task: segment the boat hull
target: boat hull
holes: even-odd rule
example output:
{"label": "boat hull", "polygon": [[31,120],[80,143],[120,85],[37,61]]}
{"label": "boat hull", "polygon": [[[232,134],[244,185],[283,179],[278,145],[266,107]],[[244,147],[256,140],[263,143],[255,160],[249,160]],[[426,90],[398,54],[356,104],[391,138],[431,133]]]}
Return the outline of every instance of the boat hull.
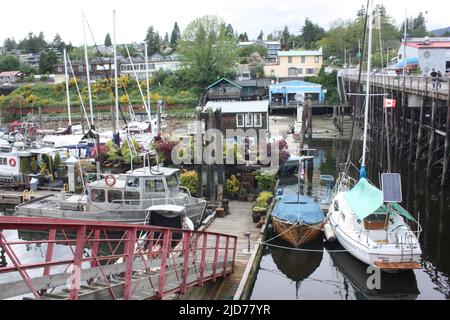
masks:
{"label": "boat hull", "polygon": [[272,217],[272,222],[274,229],[275,233],[282,239],[290,244],[294,247],[298,247],[302,245],[306,244],[318,238],[322,233],[324,223],[321,223],[309,226],[310,225],[301,224],[297,222],[295,225],[292,223],[281,220],[275,217]]}
{"label": "boat hull", "polygon": [[[361,261],[370,266],[381,269],[382,271],[391,273],[415,269],[418,269],[419,262],[421,258],[421,249],[406,249],[402,252],[397,248],[391,245],[386,245],[379,248],[368,248],[346,234],[331,217],[330,222],[336,237],[336,238],[343,248],[356,258]],[[398,268],[380,268],[378,264],[393,265],[397,264],[401,267]]]}

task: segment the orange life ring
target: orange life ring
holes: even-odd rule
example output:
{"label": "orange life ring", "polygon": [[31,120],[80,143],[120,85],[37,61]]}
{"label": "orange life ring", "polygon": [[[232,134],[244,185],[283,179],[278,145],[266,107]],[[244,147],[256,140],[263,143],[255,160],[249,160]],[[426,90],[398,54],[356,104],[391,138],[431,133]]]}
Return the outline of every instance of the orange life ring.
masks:
{"label": "orange life ring", "polygon": [[12,159],[9,159],[9,164],[11,167],[15,167],[16,165],[16,160],[14,158],[10,158]]}
{"label": "orange life ring", "polygon": [[112,187],[116,184],[116,178],[112,175],[109,175],[105,176],[104,180],[107,186]]}

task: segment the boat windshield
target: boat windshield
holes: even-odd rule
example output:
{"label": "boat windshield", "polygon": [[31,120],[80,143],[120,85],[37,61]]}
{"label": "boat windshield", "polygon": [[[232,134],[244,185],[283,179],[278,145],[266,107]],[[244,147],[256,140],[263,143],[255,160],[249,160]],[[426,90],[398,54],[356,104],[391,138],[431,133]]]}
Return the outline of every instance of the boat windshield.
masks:
{"label": "boat windshield", "polygon": [[171,175],[166,178],[167,184],[169,191],[173,191],[177,190],[179,185],[178,180],[178,178],[176,174],[172,174],[174,175]]}

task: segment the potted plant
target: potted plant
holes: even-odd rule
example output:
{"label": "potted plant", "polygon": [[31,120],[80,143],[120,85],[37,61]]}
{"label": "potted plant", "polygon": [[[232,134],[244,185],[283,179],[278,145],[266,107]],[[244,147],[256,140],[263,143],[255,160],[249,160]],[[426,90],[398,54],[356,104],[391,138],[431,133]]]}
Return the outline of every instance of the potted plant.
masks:
{"label": "potted plant", "polygon": [[274,196],[272,192],[264,191],[260,193],[257,199],[257,202],[267,204],[265,205],[270,205],[273,199],[273,195]]}
{"label": "potted plant", "polygon": [[229,197],[233,199],[236,199],[240,192],[240,188],[241,184],[239,180],[236,178],[237,177],[233,175],[230,177],[231,178],[226,180],[225,189]]}

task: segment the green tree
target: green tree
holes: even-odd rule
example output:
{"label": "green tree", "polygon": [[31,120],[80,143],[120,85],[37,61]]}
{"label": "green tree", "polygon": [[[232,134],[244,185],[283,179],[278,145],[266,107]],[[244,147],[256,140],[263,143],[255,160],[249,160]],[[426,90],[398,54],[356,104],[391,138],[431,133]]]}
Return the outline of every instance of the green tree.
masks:
{"label": "green tree", "polygon": [[119,52],[120,54],[128,59],[128,52],[129,51],[130,56],[133,57],[137,57],[138,55],[138,53],[136,49],[133,45],[127,45],[128,49],[128,51],[127,50],[126,46],[124,44],[119,50]]}
{"label": "green tree", "polygon": [[177,22],[175,22],[171,35],[170,40],[170,46],[174,49],[178,48],[177,47],[177,44],[178,40],[181,36],[180,30],[178,26]]}
{"label": "green tree", "polygon": [[54,69],[54,67],[58,62],[58,58],[55,52],[51,50],[47,50],[47,51],[41,53],[39,61],[39,72],[43,74],[48,73],[52,73]]}
{"label": "green tree", "polygon": [[245,32],[244,34],[240,34],[238,38],[239,41],[242,42],[247,42],[249,41],[247,33]]}
{"label": "green tree", "polygon": [[323,28],[322,28],[316,24],[312,23],[307,17],[304,24],[302,28],[302,35],[301,35],[305,49],[312,49],[316,46],[316,42],[320,40],[325,36],[325,32]]}
{"label": "green tree", "polygon": [[283,30],[280,43],[281,43],[282,50],[289,50],[290,48],[289,42],[290,36],[290,34],[287,26],[285,26],[284,30]]}
{"label": "green tree", "polygon": [[146,34],[145,42],[147,43],[148,49],[148,55],[150,56],[160,51],[161,45],[161,40],[158,32],[155,31],[153,26],[150,26],[147,31],[147,36]]}
{"label": "green tree", "polygon": [[106,47],[110,47],[112,46],[112,42],[111,38],[110,33],[107,33],[105,37],[104,44]]}
{"label": "green tree", "polygon": [[259,34],[257,39],[262,41],[264,36],[264,34],[262,30],[261,30],[260,34]]}
{"label": "green tree", "polygon": [[5,38],[4,44],[3,44],[6,51],[6,52],[10,52],[16,49],[17,49],[17,44],[14,38],[7,38],[6,40]]}
{"label": "green tree", "polygon": [[264,46],[260,44],[253,44],[253,45],[242,47],[244,48],[239,48],[238,55],[238,56],[242,58],[246,58],[250,57],[251,54],[257,52],[262,57],[266,57],[267,55],[267,48]]}
{"label": "green tree", "polygon": [[178,50],[181,58],[182,64],[185,69],[189,69],[189,81],[194,85],[204,88],[221,77],[234,77],[237,60],[237,47],[236,38],[227,36],[225,24],[222,19],[216,16],[204,16],[193,21],[188,25],[181,38],[178,45]]}
{"label": "green tree", "polygon": [[20,41],[19,40],[18,49],[23,51],[25,53],[31,53],[35,54],[40,52],[45,49],[48,45],[45,39],[43,32],[40,32],[38,36],[34,35],[34,33],[30,32],[26,38]]}
{"label": "green tree", "polygon": [[66,46],[65,42],[64,42],[59,34],[56,34],[54,39],[52,43],[52,48],[53,48],[59,52],[62,53],[64,49]]}
{"label": "green tree", "polygon": [[7,71],[14,71],[19,70],[20,66],[20,62],[17,57],[10,55],[6,55],[4,56],[0,56],[0,72]]}
{"label": "green tree", "polygon": [[226,34],[230,37],[234,37],[234,30],[231,24],[228,24],[226,28]]}

